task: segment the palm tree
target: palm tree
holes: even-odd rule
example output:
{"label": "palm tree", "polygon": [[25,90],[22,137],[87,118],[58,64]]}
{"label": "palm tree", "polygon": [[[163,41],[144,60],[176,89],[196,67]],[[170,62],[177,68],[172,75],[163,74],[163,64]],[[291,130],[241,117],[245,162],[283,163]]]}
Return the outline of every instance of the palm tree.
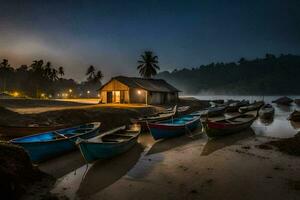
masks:
{"label": "palm tree", "polygon": [[51,79],[52,70],[52,66],[51,62],[47,62],[44,68],[44,70],[43,74],[45,78],[50,79]]}
{"label": "palm tree", "polygon": [[58,73],[61,77],[62,78],[63,77],[65,73],[64,74],[64,69],[61,65],[58,69]]}
{"label": "palm tree", "polygon": [[95,67],[92,65],[91,64],[87,70],[86,75],[88,76],[87,80],[89,81],[94,79],[95,75]]}
{"label": "palm tree", "polygon": [[58,72],[54,67],[51,71],[50,76],[50,80],[54,81],[58,80],[58,75],[57,77]]}
{"label": "palm tree", "polygon": [[142,59],[137,61],[139,64],[137,68],[138,69],[141,76],[145,78],[151,78],[151,77],[156,75],[157,74],[157,70],[160,70],[160,68],[158,65],[158,57],[151,51],[145,51],[141,56]]}
{"label": "palm tree", "polygon": [[96,83],[101,82],[102,77],[103,79],[103,74],[101,70],[100,70],[98,71],[97,71],[96,75],[94,77],[93,81]]}

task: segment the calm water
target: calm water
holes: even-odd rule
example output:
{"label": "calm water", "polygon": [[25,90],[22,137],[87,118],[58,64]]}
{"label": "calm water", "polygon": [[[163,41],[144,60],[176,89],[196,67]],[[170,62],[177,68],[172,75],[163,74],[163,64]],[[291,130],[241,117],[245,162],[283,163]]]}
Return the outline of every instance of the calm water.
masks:
{"label": "calm water", "polygon": [[[244,100],[242,99],[248,100],[251,102],[260,100],[264,100],[266,103],[270,103],[275,107],[275,114],[274,119],[268,121],[264,121],[260,119],[258,119],[253,123],[252,128],[257,136],[263,136],[281,138],[285,138],[292,137],[300,131],[300,123],[291,122],[287,119],[290,113],[294,111],[295,109],[300,110],[300,107],[293,103],[289,106],[280,106],[271,103],[274,99],[275,100],[281,96],[223,96],[213,95],[211,96],[200,95],[198,96],[191,96],[198,99],[203,100],[213,100],[222,99],[227,100],[231,99],[236,100]],[[300,96],[289,96],[290,98],[295,99],[300,99]]]}

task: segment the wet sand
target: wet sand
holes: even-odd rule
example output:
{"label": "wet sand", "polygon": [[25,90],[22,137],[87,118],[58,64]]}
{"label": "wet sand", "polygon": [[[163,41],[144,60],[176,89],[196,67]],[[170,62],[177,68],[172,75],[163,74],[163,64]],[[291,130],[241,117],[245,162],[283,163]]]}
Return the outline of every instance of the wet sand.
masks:
{"label": "wet sand", "polygon": [[194,137],[185,136],[159,141],[154,141],[149,133],[142,134],[139,139],[139,144],[126,153],[110,160],[101,160],[92,164],[86,165],[78,150],[40,164],[39,168],[43,171],[54,176],[57,180],[50,192],[60,199],[140,199],[232,199],[300,199],[300,157],[288,155],[277,151],[275,147],[268,149],[257,148],[259,145],[282,138],[293,137],[299,130],[300,124],[291,122],[286,120],[288,113],[295,108],[284,108],[276,107],[276,115],[274,119],[268,122],[257,120],[250,129],[244,132],[215,140],[210,140],[201,132],[201,128],[194,132]]}
{"label": "wet sand", "polygon": [[[215,141],[207,139],[205,135],[200,135],[194,138],[184,136],[163,141],[155,142],[145,133],[140,139],[140,144],[125,154],[113,159],[104,161],[98,161],[93,164],[84,165],[62,176],[59,170],[54,170],[57,177],[61,176],[57,181],[52,193],[56,194],[60,197],[74,199],[298,199],[300,195],[300,188],[295,187],[300,180],[300,158],[286,155],[274,150],[263,150],[255,147],[271,139],[260,137],[255,137],[254,132],[251,130]],[[64,159],[66,168],[70,167],[68,158]],[[41,166],[42,170],[47,170]]]}

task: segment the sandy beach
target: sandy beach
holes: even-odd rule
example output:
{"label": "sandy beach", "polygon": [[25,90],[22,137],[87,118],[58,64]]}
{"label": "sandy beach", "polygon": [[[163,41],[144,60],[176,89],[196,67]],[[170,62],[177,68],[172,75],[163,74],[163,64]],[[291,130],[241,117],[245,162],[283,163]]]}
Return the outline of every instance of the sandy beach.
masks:
{"label": "sandy beach", "polygon": [[[300,157],[281,152],[274,146],[265,144],[283,138],[291,138],[299,132],[299,123],[292,123],[286,120],[288,114],[293,108],[286,108],[276,107],[276,115],[273,121],[265,121],[258,119],[249,130],[233,135],[215,140],[208,139],[200,127],[192,135],[187,135],[166,140],[154,141],[149,133],[144,133],[140,136],[138,145],[123,155],[107,160],[100,160],[87,165],[78,150],[60,156],[38,164],[38,169],[52,177],[36,183],[28,189],[23,199],[27,200],[33,199],[126,199],[219,199],[300,199]],[[29,123],[37,123],[46,121],[51,125],[70,121],[74,124],[94,120],[103,122],[103,132],[117,125],[128,122],[130,118],[157,111],[158,107],[138,106],[126,106],[76,105],[69,105],[61,106],[53,105],[49,107],[41,106],[35,109],[51,109],[28,114],[14,112],[13,109],[26,109],[28,105],[16,108],[10,103],[9,112],[13,112],[22,123],[26,118]],[[190,99],[182,101],[183,106],[189,102],[195,109],[200,109],[200,104]]]}

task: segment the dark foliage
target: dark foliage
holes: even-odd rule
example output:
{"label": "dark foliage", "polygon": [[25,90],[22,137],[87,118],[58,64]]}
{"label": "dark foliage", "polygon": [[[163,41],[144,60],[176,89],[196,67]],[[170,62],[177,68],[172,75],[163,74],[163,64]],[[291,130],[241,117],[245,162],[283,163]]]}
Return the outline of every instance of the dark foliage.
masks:
{"label": "dark foliage", "polygon": [[241,58],[238,63],[233,62],[229,63],[212,63],[208,65],[201,65],[199,68],[175,70],[171,73],[166,71],[158,74],[157,77],[165,79],[183,91],[187,94],[207,93],[222,94],[246,94],[250,95],[254,94],[258,95],[267,94],[271,95],[284,94],[300,94],[300,86],[298,76],[300,73],[300,56],[292,55],[281,55],[277,57],[271,54],[266,54],[265,58],[261,58],[252,60],[246,60],[245,58]]}
{"label": "dark foliage", "polygon": [[[80,83],[80,84],[72,79],[64,79],[63,76],[65,75],[64,68],[60,66],[57,68],[53,66],[51,62],[46,62],[46,63],[42,60],[35,60],[30,66],[24,65],[19,66],[21,67],[15,68],[11,67],[7,59],[3,59],[0,65],[0,92],[9,92],[18,91],[22,96],[37,97],[37,98],[44,97],[56,97],[55,95],[71,91],[70,97],[81,94],[80,96],[94,96],[97,94],[97,89],[101,86],[101,82],[103,75],[100,70],[96,72],[94,67],[92,65],[92,72],[89,66],[89,72],[87,75],[87,81]],[[85,92],[90,91],[88,95]]]}

